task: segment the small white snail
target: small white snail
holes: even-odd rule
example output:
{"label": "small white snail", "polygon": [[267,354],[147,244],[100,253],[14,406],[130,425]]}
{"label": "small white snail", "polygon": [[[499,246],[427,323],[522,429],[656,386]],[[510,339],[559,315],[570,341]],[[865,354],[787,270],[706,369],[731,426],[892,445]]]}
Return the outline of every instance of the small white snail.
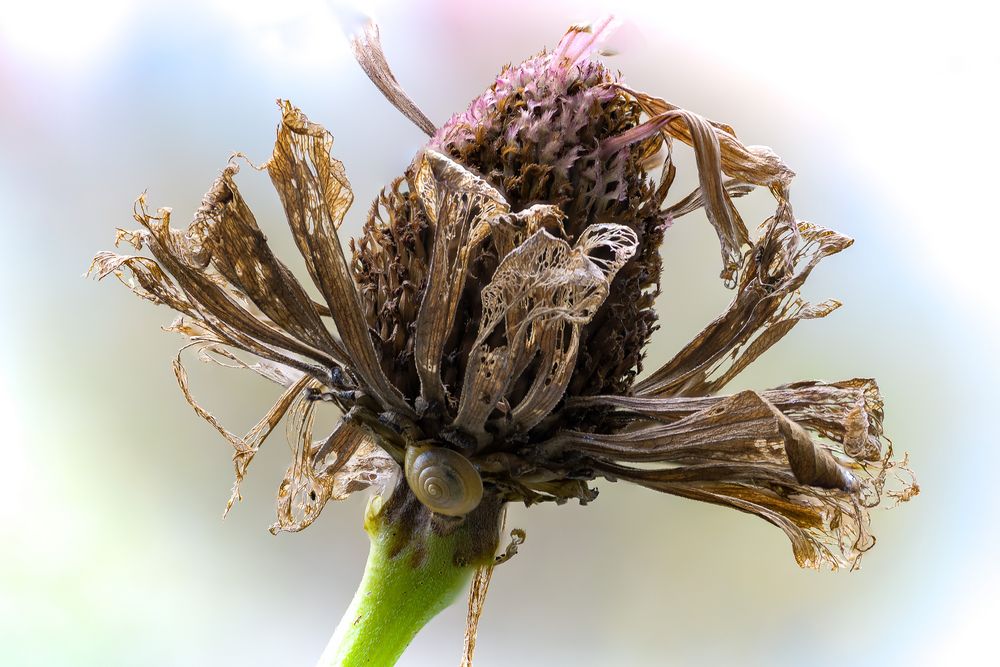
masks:
{"label": "small white snail", "polygon": [[404,464],[406,481],[419,501],[434,512],[451,516],[464,516],[477,507],[483,497],[483,483],[478,471],[468,459],[454,450],[441,447],[412,445],[406,449]]}

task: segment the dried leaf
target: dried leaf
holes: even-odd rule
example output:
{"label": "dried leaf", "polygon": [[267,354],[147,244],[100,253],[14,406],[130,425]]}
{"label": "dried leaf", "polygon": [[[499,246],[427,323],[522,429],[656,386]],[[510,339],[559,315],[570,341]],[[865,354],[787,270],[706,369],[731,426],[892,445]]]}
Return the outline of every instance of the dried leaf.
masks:
{"label": "dried leaf", "polygon": [[[785,195],[781,198],[787,201],[787,187],[795,174],[773,151],[763,146],[747,146],[738,140],[733,129],[728,125],[712,121],[706,121],[714,128],[721,150],[721,157],[723,172],[732,178],[749,183],[769,187],[774,193]],[[645,112],[652,118],[682,109],[660,98],[616,84],[617,87],[636,99]],[[693,145],[694,139],[685,122],[679,117],[674,117],[663,127],[663,131],[669,136],[680,140],[689,145]]]}

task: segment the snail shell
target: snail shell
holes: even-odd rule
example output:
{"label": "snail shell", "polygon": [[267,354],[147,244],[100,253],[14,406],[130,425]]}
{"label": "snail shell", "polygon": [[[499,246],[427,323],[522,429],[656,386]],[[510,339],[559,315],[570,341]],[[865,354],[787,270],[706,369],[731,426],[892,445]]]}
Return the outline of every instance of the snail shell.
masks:
{"label": "snail shell", "polygon": [[436,513],[451,516],[464,516],[477,507],[483,497],[483,484],[479,473],[468,459],[454,450],[441,447],[412,445],[406,449],[404,465],[407,483],[420,502]]}

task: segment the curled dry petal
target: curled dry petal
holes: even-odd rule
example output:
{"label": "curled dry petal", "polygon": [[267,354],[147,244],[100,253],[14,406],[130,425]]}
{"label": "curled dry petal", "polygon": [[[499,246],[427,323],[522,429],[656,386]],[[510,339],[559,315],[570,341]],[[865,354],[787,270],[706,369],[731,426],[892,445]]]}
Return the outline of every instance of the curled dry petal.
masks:
{"label": "curled dry petal", "polygon": [[[871,379],[852,379],[829,384],[811,381],[791,384],[762,392],[761,397],[784,414],[817,434],[842,446],[845,454],[854,459],[871,462],[877,461],[882,457],[883,419],[883,402],[876,383]],[[725,398],[720,396],[674,397],[613,396],[574,397],[567,402],[567,408],[616,408],[624,414],[647,417],[670,423],[715,406]]]}
{"label": "curled dry petal", "polygon": [[519,546],[525,542],[526,534],[523,529],[513,529],[510,534],[511,539],[504,552],[496,557],[494,563],[478,567],[475,572],[469,593],[464,647],[461,667],[472,667],[472,662],[475,649],[479,623],[495,567],[510,560],[518,551]]}
{"label": "curled dry petal", "polygon": [[746,255],[737,292],[727,311],[713,321],[669,361],[635,386],[635,394],[641,396],[695,396],[715,393],[783,336],[801,319],[823,317],[840,305],[830,300],[812,308],[799,297],[798,291],[818,261],[847,247],[854,241],[834,232],[800,221],[794,232],[780,224],[779,218],[771,218],[762,237]]}
{"label": "curled dry petal", "polygon": [[[674,220],[706,206],[706,201],[702,189],[698,188],[673,205],[667,208],[665,212]],[[736,198],[744,196],[753,191],[755,186],[732,179],[724,181],[723,186],[729,198]]]}
{"label": "curled dry petal", "polygon": [[749,234],[724,185],[722,175],[722,162],[719,138],[715,128],[707,120],[696,114],[680,109],[673,109],[656,115],[648,121],[604,142],[601,148],[602,156],[608,157],[637,142],[645,140],[674,125],[682,125],[695,153],[702,196],[706,213],[720,240],[724,265],[722,276],[726,281],[735,283],[735,278],[742,256],[742,248],[750,243]]}
{"label": "curled dry petal", "polygon": [[[732,506],[758,515],[781,527],[790,536],[798,562],[804,566],[850,566],[873,543],[868,532],[866,500],[874,504],[881,493],[885,468],[892,465],[888,457],[870,466],[852,458],[843,444],[856,419],[845,409],[851,396],[863,400],[849,385],[832,385],[834,394],[840,394],[841,420],[837,429],[840,438],[827,447],[813,441],[804,428],[832,433],[829,419],[795,422],[763,396],[747,390],[731,397],[654,399],[618,397],[580,399],[576,405],[612,405],[667,420],[659,422],[636,421],[629,429],[611,434],[561,432],[547,446],[556,451],[583,452],[592,457],[594,468],[609,478],[632,481],[664,492]],[[793,388],[769,391],[792,415],[812,388],[804,386],[800,397]],[[882,434],[880,422],[871,435],[876,438]],[[648,467],[655,463],[668,465],[662,468]]]}
{"label": "curled dry petal", "polygon": [[705,119],[657,97],[630,88],[622,84],[616,84],[617,88],[632,96],[650,117],[647,122],[605,143],[601,151],[611,152],[646,137],[652,132],[661,132],[666,139],[675,138],[693,147],[696,154],[702,195],[707,214],[721,239],[724,263],[723,278],[735,285],[736,271],[740,262],[741,248],[749,242],[749,236],[721,179],[722,173],[740,182],[768,187],[778,202],[778,209],[774,217],[787,221],[790,216],[788,201],[788,187],[795,173],[769,148],[761,146],[747,146],[740,142],[730,126]]}
{"label": "curled dry petal", "polygon": [[[225,279],[245,295],[268,318],[295,339],[306,342],[317,351],[333,350],[340,365],[348,362],[347,354],[340,342],[329,333],[312,301],[284,264],[273,255],[252,213],[232,179],[238,168],[232,163],[225,169],[204,199],[192,227],[197,231],[204,252]],[[321,351],[316,356],[325,363],[333,365],[334,360]]]}
{"label": "curled dry petal", "polygon": [[269,528],[272,533],[282,531],[297,532],[306,528],[316,519],[328,501],[344,499],[352,493],[388,479],[398,468],[391,458],[376,445],[369,430],[350,412],[343,417],[335,429],[325,440],[312,441],[312,429],[316,402],[302,398],[293,407],[292,425],[296,432],[292,442],[293,459],[278,490],[277,521]]}
{"label": "curled dry petal", "polygon": [[[304,395],[311,381],[307,376],[303,375],[289,386],[274,405],[246,435],[239,437],[227,430],[218,419],[199,404],[190,392],[187,373],[181,360],[182,349],[172,363],[175,377],[185,399],[195,412],[217,430],[234,447],[233,460],[235,471],[235,479],[231,496],[226,505],[225,514],[229,512],[236,501],[241,500],[239,488],[256,453],[295,401]],[[191,345],[203,345],[198,342]],[[208,348],[214,347],[209,343]]]}

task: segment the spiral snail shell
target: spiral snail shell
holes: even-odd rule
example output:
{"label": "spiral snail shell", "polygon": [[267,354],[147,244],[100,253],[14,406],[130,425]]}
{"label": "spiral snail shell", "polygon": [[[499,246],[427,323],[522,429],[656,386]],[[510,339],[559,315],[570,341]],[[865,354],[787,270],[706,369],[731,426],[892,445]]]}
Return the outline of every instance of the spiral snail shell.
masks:
{"label": "spiral snail shell", "polygon": [[412,445],[406,449],[404,464],[405,477],[410,488],[421,503],[436,513],[451,516],[464,516],[477,507],[483,497],[483,484],[479,473],[467,458],[453,450],[441,447]]}

